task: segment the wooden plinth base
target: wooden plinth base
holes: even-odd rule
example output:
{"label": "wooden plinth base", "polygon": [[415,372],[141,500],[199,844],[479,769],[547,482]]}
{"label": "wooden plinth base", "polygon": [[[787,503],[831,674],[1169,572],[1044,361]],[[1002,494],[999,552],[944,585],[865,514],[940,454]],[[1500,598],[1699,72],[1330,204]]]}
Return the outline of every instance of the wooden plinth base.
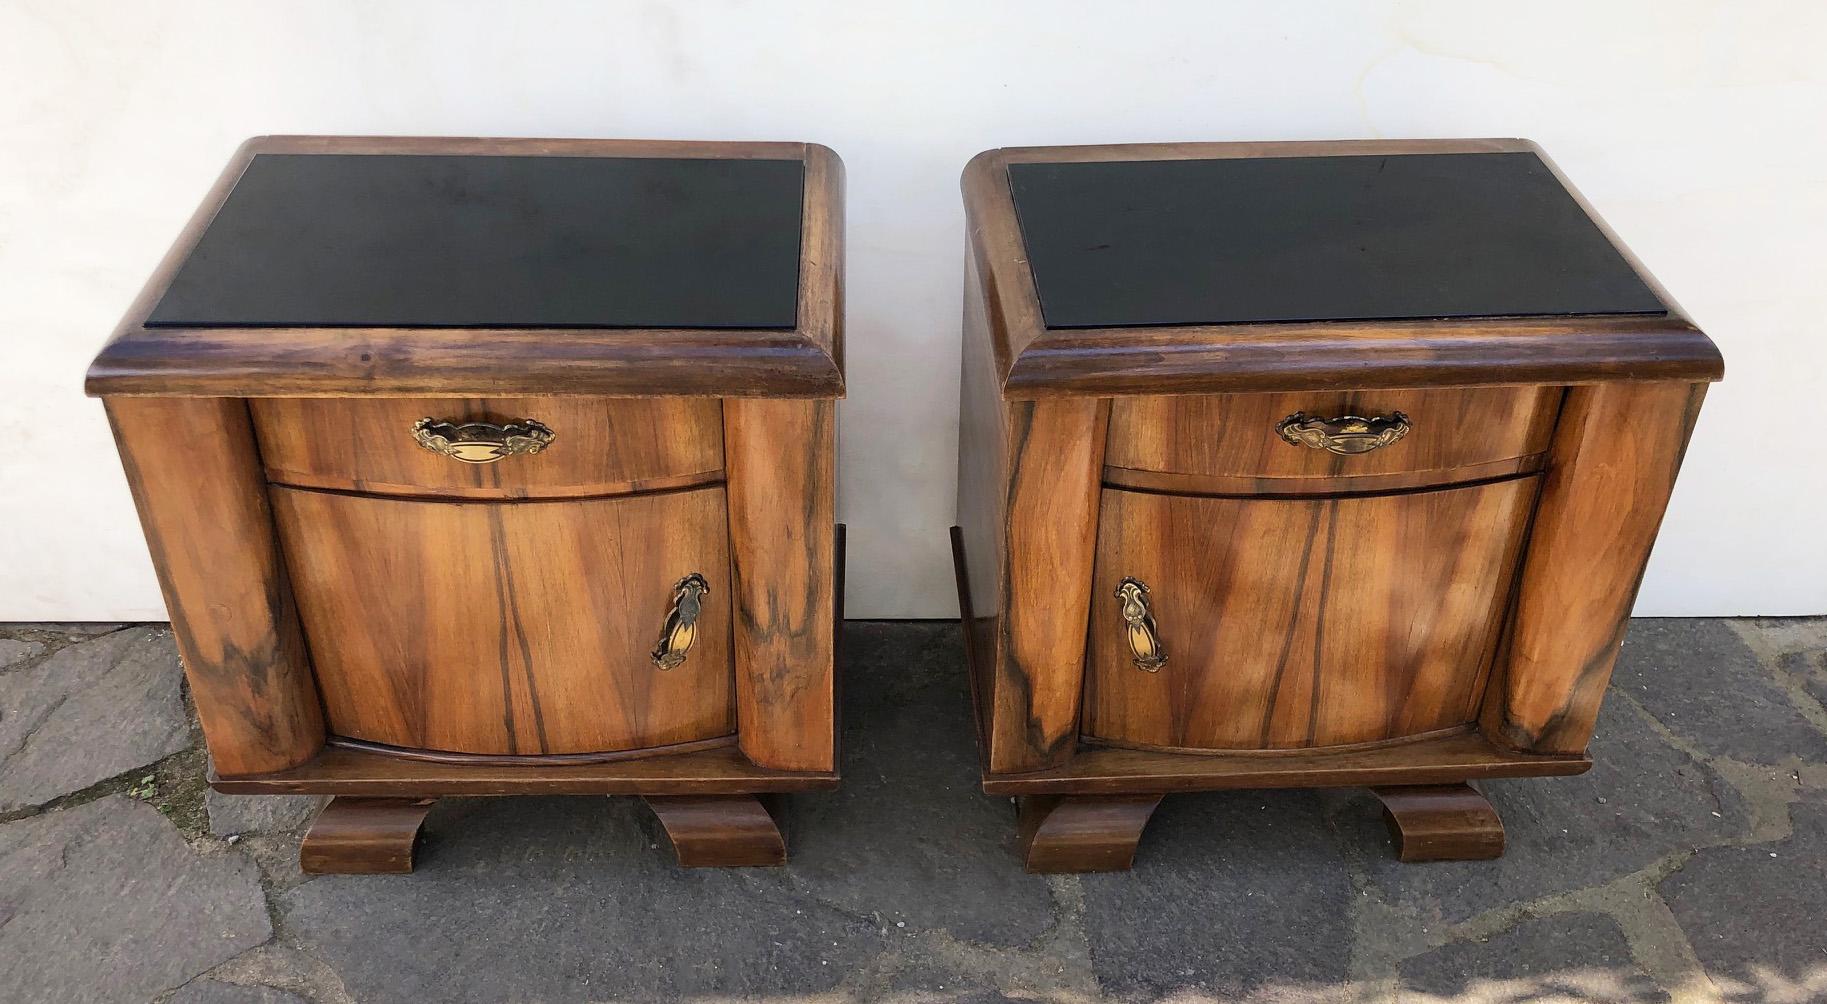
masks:
{"label": "wooden plinth base", "polygon": [[1382,801],[1385,817],[1400,860],[1407,862],[1442,860],[1483,860],[1501,857],[1506,842],[1501,819],[1486,798],[1468,784],[1461,784],[1372,788],[1373,794]]}
{"label": "wooden plinth base", "polygon": [[644,798],[665,829],[682,867],[722,867],[779,866],[786,862],[785,842],[776,822],[760,799],[753,795],[685,796],[649,796]]}
{"label": "wooden plinth base", "polygon": [[332,799],[320,812],[302,841],[299,854],[301,871],[310,874],[367,874],[410,873],[413,868],[414,850],[422,823],[436,799],[340,796]]}
{"label": "wooden plinth base", "polygon": [[1146,824],[1163,796],[1157,794],[1096,796],[1031,796],[1018,799],[1019,813],[1018,846],[1028,873],[1078,873],[1128,870],[1132,865],[1136,847]]}

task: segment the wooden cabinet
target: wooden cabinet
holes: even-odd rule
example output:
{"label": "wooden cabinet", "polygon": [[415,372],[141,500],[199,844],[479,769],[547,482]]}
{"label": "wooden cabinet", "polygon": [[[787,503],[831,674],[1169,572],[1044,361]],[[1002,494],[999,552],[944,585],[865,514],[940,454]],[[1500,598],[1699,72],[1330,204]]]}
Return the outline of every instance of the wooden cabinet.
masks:
{"label": "wooden cabinet", "polygon": [[164,591],[221,792],[334,794],[300,853],[308,871],[410,870],[418,825],[437,796],[564,792],[645,795],[688,865],[780,864],[785,842],[758,796],[834,787],[840,530],[834,523],[835,399],[842,395],[841,166],[830,150],[806,144],[266,137],[244,145],[90,370],[87,390],[104,399]]}
{"label": "wooden cabinet", "polygon": [[1403,858],[1496,856],[1502,825],[1467,780],[1578,773],[1634,595],[1707,382],[1722,376],[1721,357],[1530,143],[1470,141],[1138,145],[997,150],[974,159],[963,177],[969,225],[956,559],[988,793],[1020,798],[1020,841],[1032,870],[1124,869],[1152,809],[1166,793],[1216,788],[1369,785],[1382,797]]}

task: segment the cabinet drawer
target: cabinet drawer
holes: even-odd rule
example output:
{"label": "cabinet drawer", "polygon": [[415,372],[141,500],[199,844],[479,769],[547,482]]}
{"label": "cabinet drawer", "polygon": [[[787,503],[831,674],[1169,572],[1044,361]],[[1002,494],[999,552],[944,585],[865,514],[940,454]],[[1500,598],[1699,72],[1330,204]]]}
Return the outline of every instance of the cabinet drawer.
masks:
{"label": "cabinet drawer", "polygon": [[[280,484],[384,494],[481,498],[527,498],[601,495],[702,484],[719,479],[723,462],[720,401],[701,398],[641,398],[542,397],[473,399],[330,398],[252,400],[250,404],[268,480]],[[551,432],[550,442],[535,452],[504,453],[485,442],[445,448],[479,462],[470,462],[421,444],[414,425],[424,419],[450,424],[483,423],[501,427],[533,421]],[[475,429],[463,435],[495,436],[491,430]],[[434,435],[451,431],[434,425],[426,431]]]}
{"label": "cabinet drawer", "polygon": [[[1082,731],[1086,736],[1120,745],[1187,750],[1287,750],[1389,741],[1473,723],[1505,611],[1538,475],[1460,488],[1358,498],[1295,500],[1180,497],[1105,489],[1102,493]],[[1138,663],[1152,633],[1167,657],[1153,672]]]}
{"label": "cabinet drawer", "polygon": [[[713,488],[624,498],[520,503],[411,501],[272,488],[275,517],[318,685],[333,734],[399,747],[460,753],[525,755],[622,751],[709,739],[734,733],[729,570],[724,489]],[[653,656],[675,604],[675,584],[695,572],[708,584],[683,663],[661,669]]]}
{"label": "cabinet drawer", "polygon": [[[1215,493],[1316,493],[1338,490],[1381,490],[1505,476],[1534,469],[1548,445],[1563,393],[1560,387],[1497,388],[1123,397],[1112,400],[1104,478],[1109,483],[1147,489]],[[1309,442],[1291,443],[1279,430],[1297,414],[1314,420]],[[1344,430],[1319,424],[1347,415],[1379,421],[1370,430]],[[1372,438],[1378,431],[1403,429],[1394,441],[1381,446]]]}

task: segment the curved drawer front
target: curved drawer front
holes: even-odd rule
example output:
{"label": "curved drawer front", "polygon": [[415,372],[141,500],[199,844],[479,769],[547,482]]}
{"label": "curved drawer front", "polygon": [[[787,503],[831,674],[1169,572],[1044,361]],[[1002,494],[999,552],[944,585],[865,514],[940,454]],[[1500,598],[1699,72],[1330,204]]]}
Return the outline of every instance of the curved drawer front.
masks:
{"label": "curved drawer front", "polygon": [[[724,489],[719,487],[616,499],[513,503],[409,501],[277,488],[270,495],[314,670],[333,734],[398,747],[461,753],[538,755],[641,749],[729,735],[735,731],[729,571]],[[675,624],[675,585],[695,571],[706,581],[684,657],[670,668],[656,666],[656,644]]]}
{"label": "curved drawer front", "polygon": [[[1392,489],[1504,476],[1532,470],[1530,459],[1547,450],[1563,392],[1559,387],[1498,388],[1125,397],[1112,400],[1104,480],[1144,489],[1239,494]],[[1347,416],[1369,419],[1368,427],[1348,428],[1340,420]],[[1306,431],[1304,442],[1291,442],[1282,432],[1284,425],[1297,440]]]}
{"label": "curved drawer front", "polygon": [[1185,750],[1287,750],[1390,741],[1473,723],[1516,571],[1524,530],[1540,477],[1525,477],[1467,487],[1360,498],[1293,500],[1180,497],[1105,489],[1102,493],[1082,731],[1086,736],[1120,745]]}
{"label": "curved drawer front", "polygon": [[[435,399],[372,398],[254,399],[250,404],[268,480],[284,485],[385,494],[479,498],[533,498],[601,495],[702,484],[720,479],[723,462],[720,401],[701,398],[545,398]],[[454,428],[474,423],[496,426],[502,433],[475,424],[462,434],[484,441],[453,445]],[[427,445],[415,433],[415,424],[431,418]],[[539,428],[550,432],[549,444],[527,434]],[[491,448],[491,437],[505,448]],[[443,444],[431,436],[444,433]]]}

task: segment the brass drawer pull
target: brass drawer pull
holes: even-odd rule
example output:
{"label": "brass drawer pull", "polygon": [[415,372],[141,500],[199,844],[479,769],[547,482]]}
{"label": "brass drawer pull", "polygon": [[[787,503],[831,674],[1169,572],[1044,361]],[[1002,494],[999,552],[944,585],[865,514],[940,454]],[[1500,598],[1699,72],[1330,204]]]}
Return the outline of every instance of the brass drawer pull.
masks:
{"label": "brass drawer pull", "polygon": [[414,439],[425,449],[470,464],[492,463],[512,455],[540,453],[554,440],[555,433],[540,422],[527,420],[500,425],[483,422],[455,423],[428,418],[415,422],[411,429]]}
{"label": "brass drawer pull", "polygon": [[670,670],[684,663],[696,637],[696,624],[701,613],[703,599],[709,592],[707,581],[700,573],[692,572],[677,582],[672,589],[671,607],[666,617],[661,635],[652,652],[652,661],[660,670]]}
{"label": "brass drawer pull", "polygon": [[1331,419],[1311,416],[1299,411],[1277,424],[1277,433],[1290,444],[1325,450],[1338,455],[1353,455],[1366,453],[1392,445],[1410,432],[1411,424],[1406,415],[1398,411],[1387,416],[1365,417],[1347,415]]}
{"label": "brass drawer pull", "polygon": [[1160,639],[1148,599],[1149,588],[1136,578],[1124,577],[1117,586],[1116,595],[1121,603],[1121,613],[1126,629],[1128,642],[1135,665],[1140,669],[1152,673],[1158,671],[1168,658]]}

